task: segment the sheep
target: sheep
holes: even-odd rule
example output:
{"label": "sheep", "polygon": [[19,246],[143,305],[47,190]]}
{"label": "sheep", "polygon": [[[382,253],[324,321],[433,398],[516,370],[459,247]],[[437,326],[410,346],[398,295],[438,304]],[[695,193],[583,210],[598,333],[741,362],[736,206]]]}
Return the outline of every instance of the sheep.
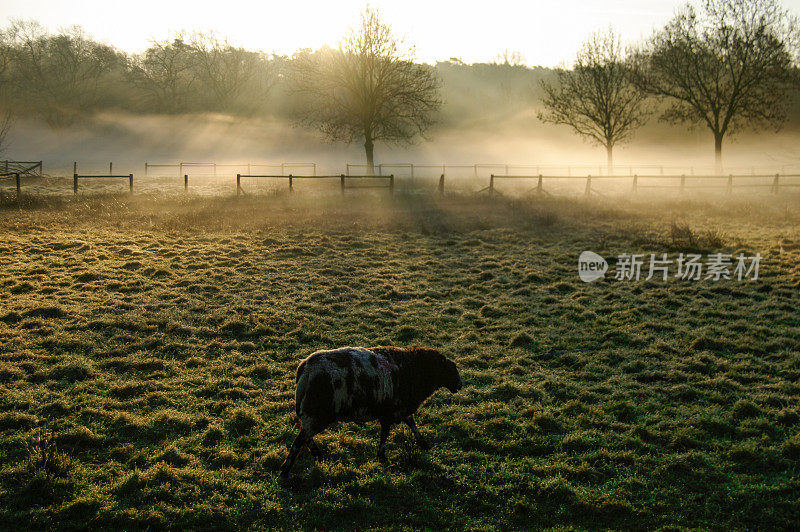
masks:
{"label": "sheep", "polygon": [[386,461],[385,442],[393,424],[403,421],[410,428],[418,445],[423,449],[428,449],[429,445],[419,432],[413,417],[420,405],[439,388],[444,387],[454,394],[463,386],[456,364],[444,356],[436,349],[416,347],[408,349],[393,347],[345,347],[340,349],[316,351],[299,364],[296,376],[295,408],[301,427],[281,468],[281,476],[286,477],[303,447],[308,446],[313,458],[318,459],[322,453],[312,438],[331,424],[340,421],[364,422],[378,419],[381,428],[377,459]]}

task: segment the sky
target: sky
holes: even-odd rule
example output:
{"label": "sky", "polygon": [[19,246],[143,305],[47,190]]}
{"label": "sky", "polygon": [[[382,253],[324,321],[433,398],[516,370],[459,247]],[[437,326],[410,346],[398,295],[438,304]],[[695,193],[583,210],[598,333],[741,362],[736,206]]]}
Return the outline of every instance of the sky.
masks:
{"label": "sky", "polygon": [[[589,33],[613,26],[624,40],[635,41],[649,34],[668,20],[684,0],[495,0],[483,2],[422,0],[371,0],[368,5],[379,10],[383,18],[406,43],[415,47],[416,59],[430,63],[456,57],[467,63],[492,61],[505,49],[521,52],[529,66],[553,66],[570,62]],[[163,40],[178,31],[213,31],[233,44],[251,49],[288,55],[301,48],[318,48],[326,44],[335,46],[350,27],[355,26],[367,1],[361,0],[212,1],[139,0],[131,2],[108,0],[0,0],[0,20],[5,24],[12,18],[35,19],[52,31],[80,24],[92,37],[129,52],[141,52],[153,40]],[[783,5],[796,14],[800,14],[800,0],[785,0]]]}

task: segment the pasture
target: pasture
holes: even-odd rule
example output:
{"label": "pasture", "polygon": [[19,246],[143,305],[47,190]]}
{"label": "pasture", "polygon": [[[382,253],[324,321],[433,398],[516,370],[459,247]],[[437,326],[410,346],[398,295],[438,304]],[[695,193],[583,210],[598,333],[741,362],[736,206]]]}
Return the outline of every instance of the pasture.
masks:
{"label": "pasture", "polygon": [[[331,198],[281,194],[270,197],[216,198],[121,194],[72,198],[2,198],[0,254],[0,528],[229,528],[646,529],[671,527],[789,529],[800,523],[800,218],[796,196],[689,199],[515,199],[463,196],[355,195]],[[294,372],[299,360],[320,347],[416,344],[435,346],[458,363],[465,386],[457,395],[441,390],[419,409],[416,422],[433,449],[421,452],[407,427],[395,427],[388,441],[386,466],[375,460],[379,425],[341,424],[316,438],[326,455],[316,464],[305,451],[285,483],[277,473],[295,433]],[[742,252],[763,256],[759,280],[579,281],[576,258],[586,249],[611,258],[621,253]]]}

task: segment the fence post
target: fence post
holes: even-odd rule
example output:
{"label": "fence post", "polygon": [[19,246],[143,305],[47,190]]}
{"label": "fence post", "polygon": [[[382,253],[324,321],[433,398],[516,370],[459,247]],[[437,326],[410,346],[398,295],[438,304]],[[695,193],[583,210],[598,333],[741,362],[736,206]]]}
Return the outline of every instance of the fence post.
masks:
{"label": "fence post", "polygon": [[542,174],[539,174],[538,176],[537,189],[537,193],[542,193],[543,191],[543,179]]}
{"label": "fence post", "polygon": [[685,174],[683,174],[681,175],[680,188],[680,192],[683,193],[685,188],[685,181],[686,177]]}
{"label": "fence post", "polygon": [[75,173],[73,175],[73,184],[74,194],[77,194],[78,192],[78,175],[79,174]]}
{"label": "fence post", "polygon": [[184,186],[185,192],[188,192],[188,174],[184,174]]}
{"label": "fence post", "polygon": [[729,175],[727,182],[726,194],[730,194],[732,193],[733,183],[733,174],[729,174]]}
{"label": "fence post", "polygon": [[[341,180],[340,182],[341,194],[344,195],[345,191],[345,175],[343,174],[341,174],[340,179]],[[348,165],[348,172],[349,170],[349,163]]]}
{"label": "fence post", "polygon": [[109,175],[113,175],[113,162],[109,162]]}
{"label": "fence post", "polygon": [[129,189],[130,193],[133,193],[133,186],[134,178],[132,173],[130,173],[129,176]]}
{"label": "fence post", "polygon": [[292,192],[293,192],[293,179],[292,174],[289,174],[288,179],[289,177],[289,191]]}
{"label": "fence post", "polygon": [[494,174],[490,174],[490,181],[489,190],[489,194],[492,195],[494,194]]}
{"label": "fence post", "polygon": [[776,173],[773,181],[772,188],[771,192],[774,194],[778,194],[779,180],[779,174]]}
{"label": "fence post", "polygon": [[443,172],[439,178],[439,182],[437,190],[439,194],[440,195],[444,195],[445,178],[445,174]]}
{"label": "fence post", "polygon": [[73,164],[73,174],[77,174],[77,162],[76,160]]}
{"label": "fence post", "polygon": [[389,187],[390,189],[390,194],[393,195],[394,193],[394,175],[392,174],[391,173],[389,177],[390,183]]}
{"label": "fence post", "polygon": [[588,196],[590,195],[591,191],[591,175],[588,175],[585,189],[585,195]]}
{"label": "fence post", "polygon": [[5,167],[4,172],[7,173],[8,171],[8,162],[10,161],[6,160],[3,162],[5,163]]}
{"label": "fence post", "polygon": [[237,196],[241,194],[241,187],[240,183],[241,179],[241,174],[239,174],[237,173],[236,180],[237,182],[236,186],[236,190]]}
{"label": "fence post", "polygon": [[20,175],[19,173],[15,173],[15,179],[16,187],[17,197],[19,197],[21,193],[21,188]]}
{"label": "fence post", "polygon": [[637,192],[638,182],[638,174],[634,174],[633,179],[632,189],[632,193],[636,193]]}

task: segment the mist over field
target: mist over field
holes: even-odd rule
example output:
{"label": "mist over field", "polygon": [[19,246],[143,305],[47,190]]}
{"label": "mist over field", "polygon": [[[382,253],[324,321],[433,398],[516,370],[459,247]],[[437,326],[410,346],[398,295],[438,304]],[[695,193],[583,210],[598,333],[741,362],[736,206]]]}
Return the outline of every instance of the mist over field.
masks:
{"label": "mist over field", "polygon": [[[363,164],[363,149],[359,144],[345,145],[320,141],[318,133],[296,127],[290,120],[275,118],[246,119],[218,114],[163,116],[105,112],[94,116],[90,122],[55,130],[37,121],[19,121],[9,139],[9,153],[19,160],[44,160],[45,172],[56,175],[71,175],[73,161],[78,161],[82,168],[101,170],[111,161],[122,172],[142,173],[144,163],[213,162],[224,164],[315,162],[319,169],[335,173],[343,172],[345,163]],[[532,109],[495,121],[484,119],[479,123],[437,127],[430,132],[430,139],[410,146],[380,146],[376,151],[376,161],[382,163],[449,164],[498,164],[556,166],[575,165],[604,166],[602,149],[581,141],[565,129],[539,123]],[[713,140],[702,128],[688,133],[654,124],[643,128],[631,144],[621,146],[617,152],[616,165],[620,167],[650,165],[713,167]],[[800,159],[794,148],[800,140],[800,133],[789,130],[776,133],[743,134],[727,143],[726,164],[745,173],[751,168],[771,169],[800,164]],[[591,169],[583,168],[582,173],[592,173]]]}

